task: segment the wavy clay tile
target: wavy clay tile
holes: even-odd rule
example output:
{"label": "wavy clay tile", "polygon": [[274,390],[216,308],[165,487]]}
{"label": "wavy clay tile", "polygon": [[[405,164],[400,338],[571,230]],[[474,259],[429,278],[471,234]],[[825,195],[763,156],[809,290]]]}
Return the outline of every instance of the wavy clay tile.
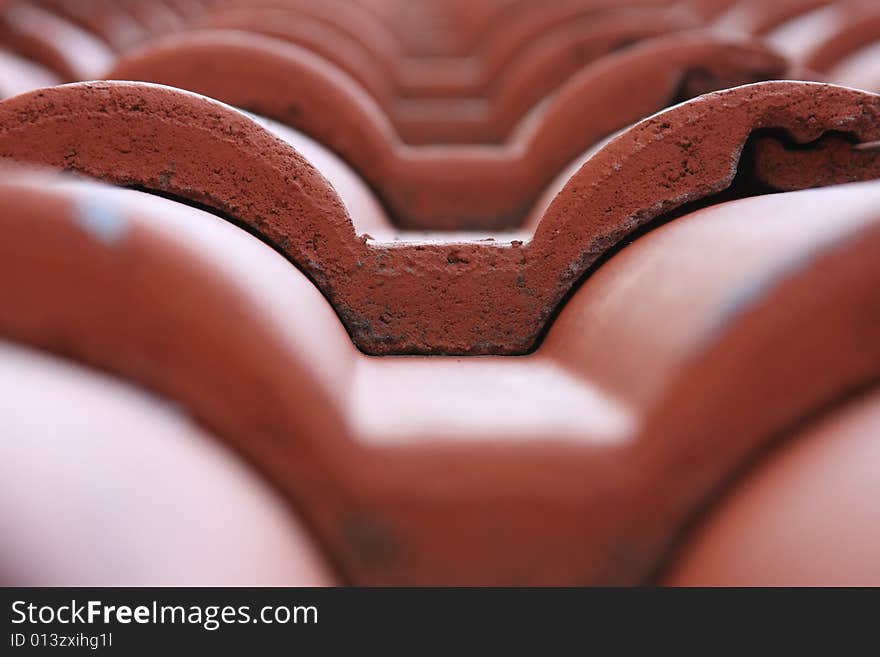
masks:
{"label": "wavy clay tile", "polygon": [[880,92],[880,41],[861,49],[857,52],[844,58],[828,71],[827,78],[840,85]]}
{"label": "wavy clay tile", "polygon": [[44,67],[10,52],[0,49],[0,100],[39,88],[57,84],[61,81]]}
{"label": "wavy clay tile", "polygon": [[165,4],[171,8],[186,22],[197,19],[216,4],[216,0],[165,0]]}
{"label": "wavy clay tile", "polygon": [[330,300],[357,346],[369,354],[523,354],[534,348],[564,298],[597,260],[641,226],[667,218],[683,206],[774,190],[785,190],[876,178],[880,173],[880,152],[853,146],[880,140],[880,96],[817,83],[767,82],[709,94],[656,115],[623,132],[587,160],[549,204],[531,239],[398,235],[379,240],[356,234],[351,219],[360,209],[346,208],[331,185],[286,143],[243,114],[205,97],[155,85],[107,82],[72,85],[35,92],[0,103],[0,156],[75,171],[122,185],[139,187],[209,206],[257,234],[296,263]]}
{"label": "wavy clay tile", "polygon": [[[74,24],[99,38],[115,52],[123,52],[144,41],[149,37],[149,32],[131,14],[120,0],[37,0],[37,4]],[[140,3],[148,6],[155,3]]]}
{"label": "wavy clay tile", "polygon": [[[781,448],[750,468],[711,510],[684,542],[663,580],[665,584],[683,586],[880,586],[875,556],[880,552],[880,539],[873,500],[880,498],[876,467],[880,459],[876,437],[880,434],[880,389],[875,388],[824,414],[818,421],[788,437]],[[845,546],[846,558],[842,558],[841,546]]]}
{"label": "wavy clay tile", "polygon": [[10,211],[0,215],[0,308],[0,334],[130,378],[177,402],[206,428],[250,458],[289,498],[345,581],[363,584],[617,584],[644,581],[664,560],[677,537],[723,482],[759,451],[834,399],[880,375],[880,330],[875,301],[880,278],[880,185],[868,183],[747,199],[692,212],[636,240],[601,267],[569,300],[538,352],[522,359],[370,358],[354,350],[331,308],[303,275],[250,235],[207,213],[139,192],[31,178],[32,174],[0,178],[0,199]]}
{"label": "wavy clay tile", "polygon": [[714,22],[715,27],[727,32],[742,33],[759,36],[763,36],[787,22],[815,9],[831,4],[834,0],[776,0],[769,2],[762,0],[738,0],[718,16]]}
{"label": "wavy clay tile", "polygon": [[402,51],[419,57],[438,56],[460,56],[468,51],[493,22],[498,20],[504,10],[515,4],[518,0],[487,0],[483,2],[473,2],[469,0],[451,0],[415,3],[380,0],[366,0],[361,3],[384,22],[400,43]]}
{"label": "wavy clay tile", "polygon": [[693,16],[663,8],[610,11],[596,17],[572,21],[531,43],[503,68],[495,72],[479,98],[455,99],[397,99],[390,113],[396,130],[405,142],[414,144],[435,143],[501,143],[508,139],[515,128],[531,110],[558,90],[566,81],[603,56],[623,49],[650,38],[695,27]]}
{"label": "wavy clay tile", "polygon": [[[4,568],[0,578],[5,586],[80,586],[89,585],[144,586],[159,582],[193,586],[290,585],[326,585],[334,583],[308,529],[294,519],[286,501],[251,468],[184,413],[146,391],[82,365],[0,340],[0,425],[3,429],[0,444],[0,519],[5,531],[0,556]],[[112,491],[110,499],[82,481],[83,469],[95,478],[101,491]]]}
{"label": "wavy clay tile", "polygon": [[712,21],[721,15],[742,0],[688,0],[680,4],[685,6],[701,19],[707,22]]}
{"label": "wavy clay tile", "polygon": [[7,6],[0,9],[0,42],[15,52],[48,68],[64,81],[73,81],[100,77],[114,61],[114,54],[104,41],[69,21],[32,3],[15,0]]}
{"label": "wavy clay tile", "polygon": [[182,29],[188,21],[174,7],[162,2],[144,2],[140,0],[122,0],[122,4],[133,17],[153,36],[164,35]]}
{"label": "wavy clay tile", "polygon": [[415,3],[380,0],[369,0],[359,3],[366,7],[384,23],[400,43],[402,52],[410,56],[425,58],[461,56],[467,54],[480,37],[513,6],[517,4],[517,0],[493,0],[477,3],[458,0],[445,0]]}
{"label": "wavy clay tile", "polygon": [[368,5],[388,26],[400,43],[402,52],[414,59],[445,58],[451,60],[479,56],[481,50],[492,50],[492,43],[510,38],[503,33],[520,33],[525,22],[538,23],[531,28],[536,34],[545,33],[568,20],[576,20],[585,16],[594,16],[603,11],[629,7],[647,8],[672,5],[671,2],[644,0],[620,0],[613,2],[607,0],[546,3],[511,0],[502,0],[493,2],[443,1],[413,3],[409,2],[383,2],[379,0]]}
{"label": "wavy clay tile", "polygon": [[400,45],[395,36],[381,20],[358,4],[344,0],[224,0],[217,3],[199,20],[195,21],[196,26],[204,24],[204,20],[211,15],[224,13],[228,10],[245,9],[261,12],[266,9],[272,9],[309,20],[316,20],[354,40],[367,52],[372,53],[381,61],[395,61],[400,55]]}
{"label": "wavy clay tile", "polygon": [[[436,24],[430,14],[417,11],[410,13],[404,29],[394,29],[394,21],[383,20],[382,16],[359,4],[338,0],[225,0],[216,5],[213,11],[222,11],[226,8],[250,8],[271,7],[321,20],[344,31],[374,53],[380,53],[384,61],[402,63],[404,68],[413,67],[406,76],[412,94],[438,93],[442,95],[467,94],[484,82],[481,65],[494,66],[509,59],[520,49],[533,40],[568,21],[627,6],[642,7],[671,5],[670,0],[558,0],[552,4],[527,2],[504,3],[488,21],[482,21],[485,29],[472,32],[473,41],[461,32],[451,38],[459,42],[457,47],[431,46],[423,35]],[[401,12],[402,18],[409,12]]]}
{"label": "wavy clay tile", "polygon": [[[348,34],[332,25],[289,8],[244,6],[211,12],[199,24],[202,28],[242,30],[278,38],[309,49],[333,63],[357,80],[390,115],[394,115],[394,104],[400,97],[425,101],[427,117],[433,116],[427,108],[436,107],[434,114],[448,106],[449,111],[465,112],[475,104],[474,97],[489,100],[498,93],[497,86],[514,83],[503,79],[506,75],[514,80],[527,75],[519,69],[536,69],[551,79],[545,80],[534,72],[528,79],[536,88],[524,81],[520,84],[531,97],[526,103],[526,108],[538,100],[551,90],[581,67],[605,53],[649,36],[697,25],[696,18],[687,12],[660,7],[634,8],[624,4],[623,8],[609,9],[561,24],[544,35],[538,35],[518,47],[487,60],[475,55],[458,59],[408,59],[395,52],[374,52]],[[421,106],[414,102],[410,114]]]}
{"label": "wavy clay tile", "polygon": [[767,36],[768,42],[784,54],[794,63],[807,69],[826,74],[846,58],[855,54],[861,49],[880,42],[880,4],[871,0],[851,0],[830,4],[806,13],[782,25]]}
{"label": "wavy clay tile", "polygon": [[404,229],[433,230],[477,230],[512,229],[522,224],[543,191],[559,172],[603,138],[686,97],[726,86],[778,77],[785,70],[785,62],[756,43],[723,40],[712,34],[695,33],[659,38],[604,58],[572,77],[549,101],[524,118],[504,145],[410,146],[402,143],[382,109],[348,77],[324,60],[301,48],[257,35],[219,32],[183,35],[121,62],[107,77],[129,80],[143,80],[189,89],[272,118],[304,132],[340,155],[379,195],[395,224]]}
{"label": "wavy clay tile", "polygon": [[324,21],[286,9],[275,7],[254,7],[240,6],[208,13],[195,27],[199,30],[236,30],[265,35],[298,45],[322,57],[342,70],[367,91],[386,112],[390,113],[396,93],[393,83],[386,68],[387,62],[382,61],[378,53],[374,53],[347,33]]}
{"label": "wavy clay tile", "polygon": [[[474,90],[483,87],[492,77],[492,72],[510,60],[527,45],[571,21],[589,17],[596,17],[607,11],[628,7],[645,7],[670,5],[669,0],[559,0],[551,4],[526,2],[508,5],[470,47],[466,55],[479,64],[475,67],[461,68],[460,64],[468,61],[467,57],[450,59],[445,62],[441,61],[442,67],[431,66],[428,70],[434,79],[418,74],[418,68],[411,77],[412,95],[422,95],[426,93],[436,93],[441,87],[443,96],[455,93],[472,94]],[[437,78],[448,78],[447,85],[438,84]]]}

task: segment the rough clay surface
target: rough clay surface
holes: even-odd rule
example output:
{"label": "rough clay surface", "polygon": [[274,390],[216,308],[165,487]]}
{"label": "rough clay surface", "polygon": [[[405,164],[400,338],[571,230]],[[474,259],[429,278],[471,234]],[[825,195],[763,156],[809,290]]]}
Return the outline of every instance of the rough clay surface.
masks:
{"label": "rough clay surface", "polygon": [[[0,104],[0,156],[72,170],[119,184],[137,186],[202,203],[226,214],[263,237],[297,264],[330,300],[358,347],[370,354],[523,354],[531,350],[562,299],[601,255],[639,227],[687,203],[722,192],[734,178],[743,146],[754,131],[781,131],[798,144],[809,144],[832,132],[856,143],[880,139],[880,96],[814,83],[768,82],[711,94],[648,118],[617,137],[588,160],[550,204],[531,241],[384,243],[356,236],[347,211],[328,182],[293,149],[235,110],[197,95],[156,86],[132,83],[86,83],[35,92]],[[842,148],[840,139],[824,140],[815,148],[786,149],[776,141],[756,150],[754,167],[761,182],[782,189],[877,178],[880,173],[880,153]]]}

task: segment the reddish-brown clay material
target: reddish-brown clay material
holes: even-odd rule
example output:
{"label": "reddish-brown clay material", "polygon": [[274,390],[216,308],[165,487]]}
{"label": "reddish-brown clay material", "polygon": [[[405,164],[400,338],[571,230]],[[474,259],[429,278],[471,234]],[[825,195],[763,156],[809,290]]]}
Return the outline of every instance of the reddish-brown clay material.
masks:
{"label": "reddish-brown clay material", "polygon": [[101,40],[70,22],[33,4],[19,1],[11,4],[0,12],[0,42],[22,55],[47,67],[65,81],[99,78],[114,62],[114,55],[107,45]]}
{"label": "reddish-brown clay material", "polygon": [[603,56],[649,38],[695,26],[693,17],[688,14],[663,8],[641,8],[606,12],[598,17],[583,19],[564,25],[525,47],[515,58],[489,80],[479,99],[423,99],[398,101],[392,112],[393,124],[406,143],[500,143],[508,139],[511,132],[531,109],[550,96],[574,75]]}
{"label": "reddish-brown clay material", "polygon": [[444,2],[402,2],[378,0],[361,3],[375,13],[391,30],[400,43],[403,51],[414,56],[423,57],[460,56],[468,51],[490,28],[516,0],[488,0],[476,3],[469,0],[448,0]]}
{"label": "reddish-brown clay material", "polygon": [[[76,170],[120,184],[139,186],[205,203],[252,227],[299,265],[332,301],[358,346],[370,353],[522,353],[530,349],[561,299],[596,258],[639,226],[683,204],[725,190],[736,173],[740,151],[751,133],[763,129],[787,130],[796,142],[811,142],[832,131],[866,143],[880,137],[880,98],[851,90],[807,83],[767,83],[710,95],[641,122],[594,155],[554,199],[530,242],[378,242],[356,237],[348,214],[331,186],[291,148],[237,112],[202,97],[166,88],[128,83],[94,83],[41,91],[0,104],[0,156]],[[760,140],[754,165],[762,184],[783,189],[878,177],[880,161],[876,152],[853,150],[835,139],[818,141],[815,148],[788,150],[771,136]],[[716,129],[719,111],[728,129],[720,134]],[[137,143],[151,143],[149,154],[137,149]]]}
{"label": "reddish-brown clay material", "polygon": [[121,4],[130,15],[151,35],[164,35],[182,29],[185,25],[185,21],[175,12],[163,2],[144,2],[140,0],[121,0]]}
{"label": "reddish-brown clay material", "polygon": [[402,61],[397,83],[401,95],[417,97],[438,96],[442,97],[479,95],[504,67],[516,58],[517,54],[534,42],[571,22],[599,17],[606,12],[628,6],[643,8],[653,6],[671,4],[666,0],[560,0],[553,3],[521,3],[510,6],[473,47],[469,57],[448,59],[438,58],[431,59],[415,58]]}
{"label": "reddish-brown clay material", "polygon": [[664,581],[672,585],[728,586],[880,586],[880,526],[875,502],[880,496],[880,443],[880,394],[876,391],[846,405],[815,425],[787,438],[778,452],[762,460],[733,488],[719,505],[710,507],[703,522],[686,543]]}
{"label": "reddish-brown clay material", "polygon": [[[246,225],[288,256],[315,282],[335,307],[358,347],[369,353],[521,354],[531,349],[560,302],[597,258],[637,228],[681,206],[726,190],[735,177],[742,148],[755,130],[785,130],[792,141],[813,146],[790,149],[774,136],[762,136],[750,153],[759,184],[780,190],[880,177],[880,154],[870,150],[855,150],[829,133],[843,134],[855,142],[870,142],[880,137],[880,97],[834,86],[776,81],[712,94],[652,117],[623,133],[589,159],[550,204],[531,241],[408,240],[383,242],[356,236],[349,215],[331,186],[297,152],[240,113],[202,97],[162,87],[130,83],[92,83],[45,90],[0,103],[0,156],[75,170],[119,184],[138,186],[206,204]],[[752,192],[733,188],[733,195]],[[149,142],[149,152],[137,147]],[[722,119],[726,130],[716,130]]]}
{"label": "reddish-brown clay material", "polygon": [[698,17],[705,21],[709,21],[718,17],[742,0],[687,0],[685,6],[695,13]]}
{"label": "reddish-brown clay material", "polygon": [[321,560],[314,542],[278,496],[254,472],[177,409],[162,400],[105,375],[0,341],[0,531],[5,538],[0,546],[0,583],[7,586],[153,586],[327,585],[335,582],[329,567]]}
{"label": "reddish-brown clay material", "polygon": [[165,4],[175,11],[186,23],[197,19],[203,15],[206,11],[215,4],[214,0],[207,1],[197,0],[165,0]]}
{"label": "reddish-brown clay material", "polygon": [[707,33],[656,39],[603,59],[569,80],[549,102],[535,109],[518,126],[507,143],[495,146],[408,147],[400,143],[390,121],[372,99],[329,63],[297,47],[255,35],[232,33],[206,33],[183,36],[121,62],[109,77],[150,81],[189,89],[278,120],[306,133],[335,151],[378,191],[398,227],[422,230],[491,230],[514,227],[522,223],[541,193],[559,171],[602,138],[681,99],[721,87],[779,76],[785,63],[758,44],[725,41]]}
{"label": "reddish-brown clay material", "polygon": [[279,8],[243,7],[208,13],[198,24],[199,28],[210,30],[242,30],[280,39],[303,47],[332,63],[363,87],[386,111],[390,112],[395,90],[385,67],[389,63],[381,61],[377,55],[366,49],[364,45],[343,31],[323,21]]}
{"label": "reddish-brown clay material", "polygon": [[[117,52],[122,52],[147,39],[148,33],[124,8],[119,0],[37,0],[37,4],[74,23],[83,29],[95,35]],[[139,4],[156,4],[151,2]]]}
{"label": "reddish-brown clay material", "polygon": [[[677,526],[694,515],[733,473],[732,464],[753,458],[766,441],[803,422],[806,408],[820,409],[857,387],[874,381],[879,351],[868,336],[878,325],[869,286],[857,271],[876,257],[861,249],[858,239],[837,234],[840,228],[847,232],[867,216],[877,217],[876,201],[868,196],[864,185],[736,202],[703,211],[677,221],[637,241],[597,272],[574,298],[583,300],[585,313],[567,328],[563,323],[574,299],[566,308],[543,347],[552,347],[555,331],[577,335],[581,354],[568,352],[569,362],[590,362],[582,356],[593,353],[593,367],[579,369],[614,396],[651,409],[642,420],[643,434],[629,453],[639,474],[631,474],[639,509],[616,517],[619,539],[609,550],[622,550],[627,557],[613,566],[624,573],[640,561],[640,541],[663,541],[661,526]],[[813,259],[800,249],[818,237],[840,249],[833,263],[826,256]],[[651,299],[664,298],[655,317],[635,292],[656,284]],[[613,343],[589,352],[590,339],[614,333]],[[691,513],[672,522],[670,511],[677,504],[691,507]],[[695,275],[700,261],[707,265],[713,276]],[[718,246],[696,246],[701,232]],[[837,316],[832,308],[845,296],[847,309]],[[702,303],[713,298],[724,301],[710,309]],[[675,233],[697,240],[686,247]],[[697,358],[686,345],[701,344]],[[738,270],[743,277],[734,285],[731,278]],[[648,339],[644,327],[652,327]]]}
{"label": "reddish-brown clay material", "polygon": [[354,209],[350,216],[353,226],[359,235],[364,234],[393,237],[397,235],[384,210],[370,189],[358,175],[339,158],[319,143],[298,132],[278,123],[254,115],[252,119],[289,144],[322,174],[332,186],[346,208]]}
{"label": "reddish-brown clay material", "polygon": [[[547,584],[630,583],[648,575],[711,490],[787,426],[880,373],[880,325],[872,304],[880,278],[880,188],[875,183],[751,199],[709,208],[677,220],[639,239],[609,261],[572,296],[539,352],[524,359],[368,358],[354,351],[328,305],[298,272],[271,250],[217,217],[132,191],[5,177],[0,194],[13,210],[0,217],[0,303],[1,335],[71,356],[134,379],[179,402],[207,428],[249,456],[284,490],[350,581],[367,584]],[[522,430],[510,432],[504,408],[515,415]],[[459,422],[448,408],[468,409]],[[486,404],[463,405],[468,396]],[[40,250],[26,249],[39,236]]]}
{"label": "reddish-brown clay material", "polygon": [[403,52],[420,58],[460,56],[466,53],[480,38],[517,0],[489,0],[474,3],[469,0],[450,0],[443,2],[403,2],[379,0],[359,2],[386,24],[399,42]]}
{"label": "reddish-brown clay material", "polygon": [[[85,76],[134,42],[124,25],[163,37],[205,11],[200,23],[246,28],[251,32],[195,32],[143,48],[114,72],[179,85],[272,118],[263,119],[189,92],[149,84],[101,82],[40,90],[0,103],[0,157],[98,178],[116,186],[0,166],[0,406],[0,527],[0,561],[24,583],[93,583],[622,584],[648,582],[740,584],[870,583],[880,572],[873,500],[880,372],[880,182],[841,184],[880,177],[880,97],[831,85],[777,82],[735,88],[676,105],[704,91],[802,71],[870,89],[877,78],[877,7],[871,2],[663,2],[494,0],[476,8],[466,0],[168,0],[168,4],[0,0],[0,37],[15,56],[0,60],[0,97],[4,77],[27,89],[26,56],[66,79]],[[137,550],[116,549],[129,578],[108,571],[92,525],[114,509],[74,493],[64,517],[57,504],[71,453],[102,471],[127,513],[119,531]],[[716,31],[659,37],[609,53],[617,38],[640,39],[695,14],[715,22]],[[135,494],[160,469],[168,488],[149,501]],[[150,437],[132,446],[118,439],[122,424]],[[222,451],[213,439],[239,452],[264,481]],[[409,229],[480,229],[480,233],[406,233]],[[219,558],[192,563],[207,541]],[[22,344],[63,355],[65,362],[27,350]],[[46,547],[64,543],[79,548],[64,555]],[[874,390],[848,407],[854,390]],[[760,34],[760,44],[730,34]],[[520,234],[484,232],[526,226]],[[257,559],[249,580],[241,565]],[[284,510],[266,484],[283,493]]]}
{"label": "reddish-brown clay material", "polygon": [[361,44],[365,51],[372,53],[381,61],[395,61],[401,54],[400,43],[388,27],[372,13],[356,3],[345,0],[222,0],[215,4],[210,13],[239,8],[254,10],[271,9],[280,10],[312,20],[318,20],[339,31]]}
{"label": "reddish-brown clay material", "polygon": [[[389,58],[372,51],[337,27],[302,14],[294,8],[274,8],[246,6],[211,12],[199,24],[204,28],[244,30],[282,39],[311,50],[333,63],[363,85],[380,104],[391,111],[393,99],[400,96],[424,99],[442,97],[438,109],[445,104],[455,109],[475,97],[490,96],[510,68],[539,68],[550,80],[536,79],[537,89],[530,89],[525,80],[521,84],[531,94],[542,97],[541,86],[551,89],[592,59],[620,44],[669,31],[697,25],[695,17],[690,13],[658,6],[631,8],[624,4],[560,25],[544,35],[538,35],[521,46],[487,62],[480,57],[403,60],[395,53]],[[420,105],[414,104],[409,113],[416,111]],[[416,133],[417,141],[427,140]],[[424,120],[432,116],[426,109]]]}
{"label": "reddish-brown clay material", "polygon": [[[426,41],[423,29],[431,20],[431,16],[415,10],[406,24],[406,36],[401,39],[401,30],[392,29],[391,24],[359,4],[340,0],[224,0],[216,8],[276,8],[324,21],[360,40],[371,52],[379,54],[384,62],[402,61],[410,71],[403,74],[402,85],[413,95],[436,93],[442,95],[470,94],[484,85],[489,71],[501,66],[532,41],[567,22],[627,6],[644,7],[674,4],[669,0],[561,0],[551,4],[522,2],[509,3],[496,13],[493,20],[484,24],[488,29],[473,34],[477,38],[469,44],[458,38],[459,47],[428,48],[431,52],[424,52]],[[421,43],[416,50],[410,48],[413,38]]]}
{"label": "reddish-brown clay material", "polygon": [[[407,143],[476,142],[501,142],[527,111],[588,63],[624,44],[631,44],[648,37],[695,26],[694,18],[687,13],[660,8],[647,8],[611,11],[564,26],[531,44],[502,68],[488,75],[483,87],[471,91],[482,94],[479,98],[460,98],[399,100],[397,61],[382,62],[347,35],[320,21],[278,9],[242,8],[210,13],[202,23],[205,28],[217,30],[243,30],[278,38],[302,46],[332,62],[365,88],[391,119],[398,133]],[[462,63],[461,67],[472,68],[476,65]]]}

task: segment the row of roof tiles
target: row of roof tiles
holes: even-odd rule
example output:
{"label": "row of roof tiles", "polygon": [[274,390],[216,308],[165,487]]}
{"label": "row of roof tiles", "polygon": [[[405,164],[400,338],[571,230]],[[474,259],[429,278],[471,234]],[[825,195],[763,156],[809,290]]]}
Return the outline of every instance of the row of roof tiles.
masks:
{"label": "row of roof tiles", "polygon": [[[203,97],[167,88],[133,83],[91,83],[47,89],[14,98],[0,105],[0,154],[8,158],[77,171],[118,184],[154,190],[206,205],[231,217],[280,250],[308,276],[333,305],[357,346],[368,353],[523,354],[533,349],[562,302],[594,264],[639,227],[723,192],[730,198],[752,195],[756,189],[788,190],[877,178],[880,173],[880,152],[854,147],[880,139],[880,100],[874,95],[839,87],[806,83],[769,82],[711,94],[661,113],[625,131],[593,154],[544,208],[534,209],[533,235],[426,239],[394,233],[382,240],[354,230],[368,192],[359,186],[351,198],[342,197],[290,144],[242,114]],[[493,182],[500,202],[519,195],[543,170],[537,154],[510,160],[459,156],[446,152],[444,158],[416,161],[393,169],[398,192],[406,188],[402,176],[411,172],[412,189],[428,196],[433,186],[438,198],[491,202]],[[366,222],[377,223],[378,206],[368,204]]]}
{"label": "row of roof tiles", "polygon": [[[176,413],[165,414],[96,374],[8,344],[0,357],[32,382],[18,396],[33,407],[36,385],[50,376],[60,418],[75,418],[73,381],[102,388],[110,418],[81,420],[104,437],[124,414],[155,447],[154,468],[171,468],[170,483],[192,510],[204,507],[208,493],[227,486],[237,525],[181,523],[177,514],[139,506],[131,485],[116,482],[121,501],[149,527],[175,532],[175,549],[153,561],[132,563],[133,581],[241,582],[241,563],[261,559],[257,580],[381,584],[534,584],[762,581],[760,553],[773,538],[765,505],[819,475],[829,436],[846,435],[838,462],[823,465],[831,481],[873,447],[857,437],[877,426],[875,396],[844,408],[851,391],[873,386],[880,368],[877,313],[880,102],[875,94],[813,82],[768,82],[712,93],[642,120],[670,104],[707,91],[813,68],[826,75],[871,50],[871,7],[864,3],[604,2],[289,2],[166,2],[149,17],[133,3],[7,2],[1,12],[12,71],[28,56],[64,80],[86,78],[49,62],[98,53],[108,77],[164,82],[190,91],[133,82],[100,82],[39,89],[0,103],[0,155],[17,164],[3,171],[0,258],[0,333],[6,340],[66,356],[171,399],[203,429]],[[759,464],[730,502],[692,534],[686,530],[758,453],[801,434],[814,451]],[[32,549],[46,534],[27,530],[26,513],[4,514],[17,538],[3,559],[34,582]],[[868,520],[846,524],[858,553],[845,581],[863,583],[875,574]],[[40,552],[61,580],[109,583],[88,556],[79,559]],[[20,448],[12,456],[34,477],[9,479],[7,495],[52,476],[53,465]],[[506,135],[519,111],[502,104],[524,80],[542,102]],[[254,464],[276,492],[203,443],[204,430]],[[841,504],[874,488],[867,470],[850,489],[827,489],[815,504]],[[43,56],[47,15],[59,31],[93,39],[99,48],[77,51],[57,37]],[[800,567],[789,560],[788,582],[832,572],[834,554]],[[820,11],[837,21],[814,39],[785,37]],[[183,574],[195,544],[222,545],[217,561]],[[21,411],[15,435],[38,434],[48,425]],[[27,163],[101,179],[101,185],[20,167]],[[755,531],[749,550],[731,556],[731,534]],[[367,62],[387,95],[358,78],[356,63]],[[49,518],[59,510],[38,495],[29,517]],[[88,432],[70,432],[87,455],[101,448]],[[114,455],[141,482],[146,476],[125,451]],[[799,529],[819,535],[827,525],[812,514]],[[481,233],[413,233],[412,229],[479,228]],[[198,490],[180,484],[203,458]],[[262,114],[287,126],[240,112],[192,91]],[[277,492],[296,510],[295,523],[277,505]],[[484,354],[486,358],[428,358],[429,354]],[[802,426],[830,407],[822,427]],[[242,546],[237,531],[250,532],[258,543]],[[136,529],[124,523],[118,550]],[[481,127],[466,137],[454,132],[465,124]],[[98,392],[81,402],[101,408]]]}
{"label": "row of roof tiles", "polygon": [[7,339],[56,352],[131,380],[174,400],[200,423],[255,464],[292,501],[341,577],[363,584],[632,583],[648,578],[663,561],[686,523],[755,451],[766,447],[807,414],[874,380],[880,370],[875,295],[880,276],[879,187],[870,183],[742,200],[691,213],[641,238],[601,267],[570,299],[539,350],[529,357],[485,359],[371,358],[356,351],[320,292],[278,254],[216,216],[144,193],[11,173],[0,187],[6,205],[0,261],[2,332]]}
{"label": "row of roof tiles", "polygon": [[[516,228],[526,222],[542,192],[565,167],[594,145],[625,126],[677,102],[711,90],[756,81],[790,76],[818,62],[808,57],[784,57],[764,43],[729,36],[735,29],[664,34],[662,19],[645,16],[645,7],[595,7],[589,2],[560,3],[559,7],[585,12],[584,23],[559,24],[545,40],[513,51],[516,55],[503,72],[487,73],[495,81],[488,93],[475,98],[436,98],[395,101],[357,74],[326,50],[334,50],[336,41],[302,25],[300,3],[270,3],[273,12],[290,11],[293,18],[270,20],[272,26],[290,25],[317,39],[318,43],[272,34],[230,21],[221,26],[235,30],[198,29],[152,43],[88,74],[61,75],[62,79],[102,77],[151,81],[192,90],[287,124],[324,144],[349,164],[375,190],[392,223],[401,228],[491,230]],[[636,35],[621,36],[620,31],[640,25],[655,35],[633,46]],[[833,29],[826,51],[844,52],[847,39]],[[682,6],[649,8],[678,16]],[[249,8],[241,22],[253,21],[259,13]],[[567,43],[555,32],[568,30],[574,38]],[[222,7],[207,15],[215,19],[230,9]],[[60,46],[65,52],[86,53],[87,49]],[[438,61],[418,59],[433,69]],[[352,56],[352,61],[362,63],[366,56]],[[597,39],[591,48],[584,40]],[[871,84],[853,84],[870,90]]]}
{"label": "row of roof tiles", "polygon": [[[409,54],[401,37],[414,31],[394,28],[382,15],[407,16],[397,2],[387,13],[355,2],[300,0],[219,1],[193,12],[198,3],[78,2],[47,0],[40,2],[8,2],[1,15],[5,46],[53,71],[63,81],[114,77],[113,62],[121,55],[125,73],[131,56],[136,64],[157,47],[162,53],[188,45],[190,34],[231,30],[271,37],[315,52],[349,77],[381,107],[409,142],[504,140],[514,123],[577,71],[616,52],[666,33],[706,27],[719,42],[759,36],[773,49],[788,57],[789,73],[826,75],[835,82],[835,70],[859,88],[871,88],[878,79],[869,56],[880,35],[876,2],[852,0],[845,2],[798,0],[777,3],[755,2],[722,3],[728,10],[707,14],[704,3],[671,2],[662,0],[523,2],[502,2],[491,11],[463,12],[460,18],[481,19],[469,30],[457,24],[463,34],[477,29],[478,38],[462,53]],[[453,10],[454,3],[437,2],[435,9]],[[688,69],[699,69],[699,61],[691,60]],[[182,33],[176,38],[162,39],[172,32]],[[730,80],[716,79],[718,89]],[[759,73],[747,70],[739,75]]]}

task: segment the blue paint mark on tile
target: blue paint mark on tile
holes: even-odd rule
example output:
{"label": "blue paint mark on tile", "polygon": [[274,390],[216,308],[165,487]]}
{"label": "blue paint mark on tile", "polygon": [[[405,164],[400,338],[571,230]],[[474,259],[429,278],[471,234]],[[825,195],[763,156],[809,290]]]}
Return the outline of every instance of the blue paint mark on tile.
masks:
{"label": "blue paint mark on tile", "polygon": [[128,230],[128,220],[111,205],[94,200],[87,200],[79,204],[77,208],[77,220],[80,226],[89,234],[108,245],[115,245],[124,237]]}

